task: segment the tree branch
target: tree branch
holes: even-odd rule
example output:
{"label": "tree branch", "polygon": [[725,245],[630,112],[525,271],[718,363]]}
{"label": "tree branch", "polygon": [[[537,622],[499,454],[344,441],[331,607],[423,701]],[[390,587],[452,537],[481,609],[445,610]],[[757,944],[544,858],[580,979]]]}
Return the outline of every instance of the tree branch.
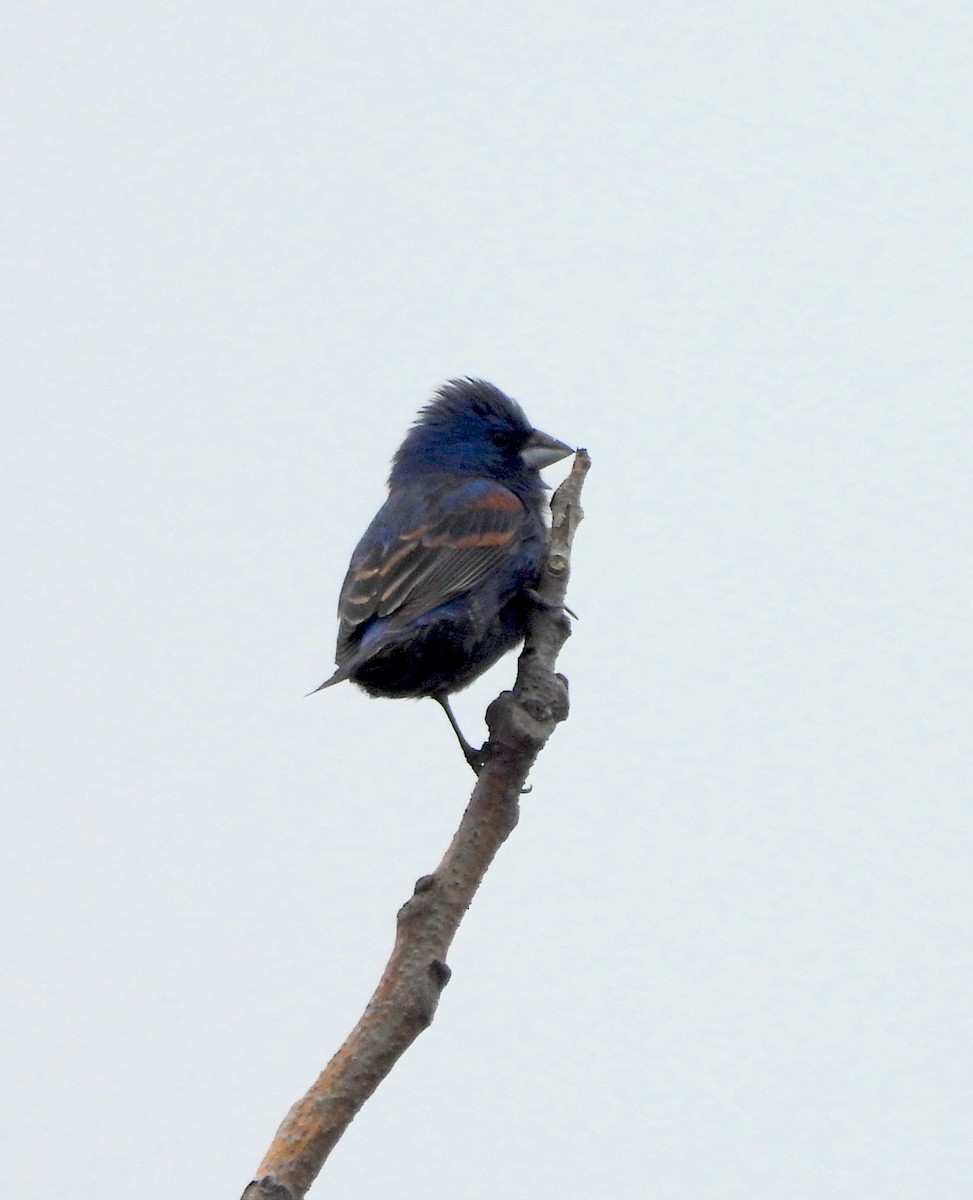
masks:
{"label": "tree branch", "polygon": [[519,797],[529,771],[555,727],[568,713],[567,680],[553,672],[556,658],[571,630],[564,606],[574,534],[583,516],[579,498],[590,463],[586,450],[578,450],[570,473],[551,499],[552,525],[548,556],[513,690],[501,694],[486,710],[490,737],[484,766],[456,834],[435,872],[419,879],[413,895],[398,912],[395,946],[381,979],[360,1021],[308,1092],[289,1112],[241,1200],[302,1200],[334,1146],[361,1107],[416,1037],[431,1023],[443,988],[451,975],[444,959],[459,925],[491,861],[519,819]]}

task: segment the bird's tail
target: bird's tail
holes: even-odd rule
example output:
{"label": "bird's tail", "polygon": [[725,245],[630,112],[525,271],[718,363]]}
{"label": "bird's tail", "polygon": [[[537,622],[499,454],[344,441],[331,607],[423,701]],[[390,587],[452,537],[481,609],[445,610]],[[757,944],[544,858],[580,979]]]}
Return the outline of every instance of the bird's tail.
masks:
{"label": "bird's tail", "polygon": [[339,667],[332,676],[310,692],[305,695],[308,696],[313,695],[318,692],[343,681],[349,678],[350,671],[346,668]]}

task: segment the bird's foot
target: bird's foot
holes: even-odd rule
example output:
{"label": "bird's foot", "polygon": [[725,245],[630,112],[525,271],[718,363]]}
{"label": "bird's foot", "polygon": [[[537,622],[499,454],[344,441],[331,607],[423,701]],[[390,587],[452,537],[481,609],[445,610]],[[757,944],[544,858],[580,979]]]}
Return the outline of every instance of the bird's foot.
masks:
{"label": "bird's foot", "polygon": [[467,740],[460,729],[453,713],[446,694],[440,693],[432,697],[443,709],[448,719],[467,762],[478,777],[486,762],[489,743],[485,743],[479,750],[475,749]]}
{"label": "bird's foot", "polygon": [[475,749],[467,742],[463,739],[461,746],[467,762],[476,775],[479,776],[486,762],[489,743],[485,743],[479,750]]}
{"label": "bird's foot", "polygon": [[[432,698],[437,701],[445,711],[462,750],[464,757],[476,776],[479,777],[490,755],[490,741],[485,742],[479,749],[475,749],[467,740],[461,731],[449,704],[448,699],[445,694],[436,694]],[[521,794],[528,794],[532,789],[531,784],[521,789]]]}
{"label": "bird's foot", "polygon": [[[488,740],[478,751],[467,743],[464,749],[464,755],[473,772],[479,777],[490,753],[490,743]],[[528,784],[520,789],[520,795],[526,795],[532,791],[532,785]]]}
{"label": "bird's foot", "polygon": [[578,619],[577,614],[566,605],[552,603],[544,598],[536,589],[530,588],[524,590],[528,597],[536,606],[549,611],[563,611],[573,618]]}

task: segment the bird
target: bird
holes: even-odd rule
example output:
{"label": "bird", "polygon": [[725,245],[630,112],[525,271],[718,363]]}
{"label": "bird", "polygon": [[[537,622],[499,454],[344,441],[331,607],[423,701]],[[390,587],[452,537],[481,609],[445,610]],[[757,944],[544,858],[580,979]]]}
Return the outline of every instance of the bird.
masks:
{"label": "bird", "polygon": [[519,403],[485,380],[467,377],[446,381],[420,411],[392,461],[388,497],[354,550],[339,596],[336,670],[314,693],[349,679],[371,696],[393,698],[431,697],[443,708],[469,764],[478,775],[485,756],[465,739],[450,706],[449,695],[464,688],[524,640],[547,549],[546,489],[539,471],[574,452],[569,445],[532,427]]}

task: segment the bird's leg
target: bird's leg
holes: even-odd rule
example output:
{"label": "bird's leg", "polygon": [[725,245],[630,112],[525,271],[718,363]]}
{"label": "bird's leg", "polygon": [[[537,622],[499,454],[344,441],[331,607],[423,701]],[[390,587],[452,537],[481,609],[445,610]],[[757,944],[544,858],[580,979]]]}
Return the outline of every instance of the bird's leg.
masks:
{"label": "bird's leg", "polygon": [[465,738],[457,723],[445,693],[438,693],[431,696],[443,709],[459,742],[466,760],[475,774],[479,775],[485,761],[484,748],[476,751]]}

